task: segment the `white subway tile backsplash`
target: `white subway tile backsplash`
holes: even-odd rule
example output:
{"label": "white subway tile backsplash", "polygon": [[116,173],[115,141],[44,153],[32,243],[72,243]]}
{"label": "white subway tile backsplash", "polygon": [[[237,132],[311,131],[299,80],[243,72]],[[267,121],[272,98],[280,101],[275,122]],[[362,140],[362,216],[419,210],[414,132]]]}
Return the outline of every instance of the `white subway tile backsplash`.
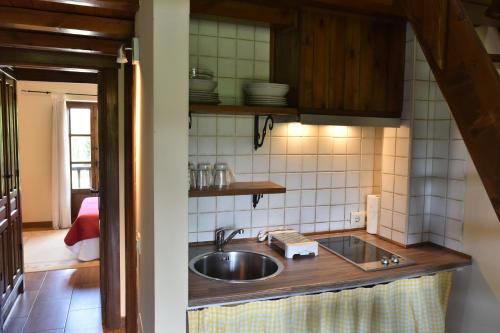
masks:
{"label": "white subway tile backsplash", "polygon": [[409,143],[409,139],[401,138],[397,138],[396,141],[396,153],[395,151],[396,156],[403,157],[408,157],[409,155],[409,147],[410,147]]}
{"label": "white subway tile backsplash", "polygon": [[331,177],[332,188],[342,188],[346,187],[346,172],[342,171],[340,172],[332,172],[332,179]]}
{"label": "white subway tile backsplash", "polygon": [[458,241],[462,241],[463,237],[463,223],[464,222],[451,219],[447,219],[446,222],[446,228],[445,232],[446,238],[449,238]]}
{"label": "white subway tile backsplash", "polygon": [[[330,207],[330,220],[336,222],[342,222],[342,226],[343,226],[344,216],[345,211],[345,207],[342,205],[335,205]],[[334,229],[337,230],[339,229]]]}
{"label": "white subway tile backsplash", "polygon": [[316,191],[314,190],[302,190],[301,197],[301,206],[314,206],[316,201]]}
{"label": "white subway tile backsplash", "polygon": [[346,160],[346,170],[352,170],[352,171],[361,169],[361,162],[360,155],[347,155]]}
{"label": "white subway tile backsplash", "polygon": [[284,220],[285,212],[283,208],[278,208],[280,209],[270,209],[269,212],[269,225],[272,226],[279,226],[284,225]]}
{"label": "white subway tile backsplash", "polygon": [[408,212],[408,198],[406,195],[402,195],[394,193],[394,202],[393,204],[395,213],[396,212],[402,213],[404,214]]}
{"label": "white subway tile backsplash", "polygon": [[252,156],[250,155],[244,155],[242,156],[236,156],[235,159],[235,173],[240,174],[251,174],[252,172]]}
{"label": "white subway tile backsplash", "polygon": [[446,205],[446,212],[447,210],[446,216],[453,219],[462,221],[463,219],[464,206],[463,201],[448,199]]}
{"label": "white subway tile backsplash", "polygon": [[271,140],[271,154],[286,154],[287,152],[287,137],[272,137]]}
{"label": "white subway tile backsplash", "polygon": [[245,211],[235,211],[234,214],[234,222],[235,228],[250,228],[251,226],[251,213],[250,209]]}
{"label": "white subway tile backsplash", "polygon": [[285,197],[285,203],[286,207],[300,207],[301,191],[287,191]]}
{"label": "white subway tile backsplash", "polygon": [[324,205],[330,205],[331,190],[329,189],[320,189],[322,190],[317,190],[316,195],[316,204],[317,206]]}
{"label": "white subway tile backsplash", "polygon": [[337,189],[332,189],[331,194],[331,204],[334,205],[344,205],[346,202],[346,189],[344,188],[339,188]]}
{"label": "white subway tile backsplash", "polygon": [[287,172],[301,172],[302,170],[302,157],[299,155],[287,155]]}
{"label": "white subway tile backsplash", "polygon": [[315,207],[302,207],[301,210],[301,221],[300,219],[301,224],[308,223],[314,223],[315,221]]}
{"label": "white subway tile backsplash", "polygon": [[268,211],[266,210],[253,210],[252,213],[252,227],[255,228],[263,228],[267,227],[268,223]]}
{"label": "white subway tile backsplash", "polygon": [[300,208],[298,207],[293,207],[289,208],[286,208],[285,211],[285,224],[288,225],[292,225],[299,224],[300,222]]}
{"label": "white subway tile backsplash", "polygon": [[346,194],[346,202],[347,204],[351,204],[360,202],[360,197],[359,188],[346,188],[345,192]]}
{"label": "white subway tile backsplash", "polygon": [[287,154],[302,154],[302,144],[303,142],[301,137],[288,137],[287,146]]}
{"label": "white subway tile backsplash", "polygon": [[301,177],[302,181],[301,182],[301,188],[304,189],[315,189],[316,187],[316,173],[303,173]]}
{"label": "white subway tile backsplash", "polygon": [[198,219],[197,223],[198,227],[198,232],[205,231],[210,231],[215,230],[216,226],[216,214],[214,213],[199,213],[198,215]]}
{"label": "white subway tile backsplash", "polygon": [[315,222],[329,222],[330,220],[330,207],[328,202],[328,206],[316,206],[316,210],[315,214],[316,220]]}
{"label": "white subway tile backsplash", "polygon": [[301,182],[302,178],[301,174],[297,173],[289,173],[287,174],[286,175],[286,184],[287,190],[298,190],[302,188],[302,184]]}
{"label": "white subway tile backsplash", "polygon": [[401,232],[394,230],[392,230],[391,237],[392,240],[398,243],[403,244],[405,243],[405,234]]}
{"label": "white subway tile backsplash", "polygon": [[326,172],[327,171],[332,171],[333,157],[332,155],[318,155],[317,160],[317,170]]}
{"label": "white subway tile backsplash", "polygon": [[334,138],[333,141],[333,153],[336,155],[345,155],[347,152],[347,142],[345,138]]}
{"label": "white subway tile backsplash", "polygon": [[332,187],[332,173],[330,172],[318,172],[317,175],[317,183],[316,187],[319,189],[325,188],[328,189]]}
{"label": "white subway tile backsplash", "polygon": [[[303,233],[310,233],[315,232],[315,225],[314,223],[310,223],[308,224],[301,224],[300,227],[300,232]],[[307,222],[302,222],[305,223]]]}
{"label": "white subway tile backsplash", "polygon": [[235,212],[232,211],[228,212],[218,212],[216,216],[216,224],[217,228],[234,228],[234,213]]}
{"label": "white subway tile backsplash", "polygon": [[[302,155],[302,171],[309,172],[315,172],[319,169],[317,169],[317,165],[318,161],[317,156],[313,155]],[[324,171],[326,170],[321,170]]]}
{"label": "white subway tile backsplash", "polygon": [[270,172],[286,172],[286,155],[271,155],[270,158]]}
{"label": "white subway tile backsplash", "polygon": [[330,155],[333,154],[333,145],[334,139],[330,137],[318,137],[318,154]]}
{"label": "white subway tile backsplash", "polygon": [[348,138],[346,141],[346,148],[347,154],[354,155],[358,154],[358,156],[361,152],[361,139],[353,138]]}

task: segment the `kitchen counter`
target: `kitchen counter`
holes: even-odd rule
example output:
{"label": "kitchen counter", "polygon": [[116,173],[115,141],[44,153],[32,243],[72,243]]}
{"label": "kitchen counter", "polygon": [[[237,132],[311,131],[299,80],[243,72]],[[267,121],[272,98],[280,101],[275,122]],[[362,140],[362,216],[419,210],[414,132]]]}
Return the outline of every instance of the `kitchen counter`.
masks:
{"label": "kitchen counter", "polygon": [[[245,250],[258,252],[272,256],[284,264],[284,270],[277,276],[260,282],[244,283],[230,283],[208,279],[197,275],[189,270],[189,298],[188,305],[190,309],[200,308],[215,305],[230,304],[267,299],[272,299],[297,295],[325,292],[385,283],[400,279],[416,277],[460,268],[471,264],[471,257],[433,244],[424,244],[413,247],[405,248],[362,231],[354,232],[327,233],[308,237],[312,239],[343,235],[353,235],[400,255],[417,261],[415,265],[378,271],[367,272],[319,246],[319,256],[294,259],[286,259],[279,249],[269,247],[266,242],[258,244],[255,238],[233,241],[226,246],[224,250]],[[192,245],[189,249],[189,255],[190,259],[199,254],[214,251],[214,245]]]}

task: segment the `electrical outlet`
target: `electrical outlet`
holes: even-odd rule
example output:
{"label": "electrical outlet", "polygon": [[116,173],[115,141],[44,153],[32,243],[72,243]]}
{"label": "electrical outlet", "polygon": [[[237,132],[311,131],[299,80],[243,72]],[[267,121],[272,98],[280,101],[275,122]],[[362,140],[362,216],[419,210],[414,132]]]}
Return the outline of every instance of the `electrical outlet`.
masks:
{"label": "electrical outlet", "polygon": [[353,211],[351,212],[350,225],[351,223],[350,227],[353,228],[361,228],[365,226],[366,213],[364,211],[358,212]]}

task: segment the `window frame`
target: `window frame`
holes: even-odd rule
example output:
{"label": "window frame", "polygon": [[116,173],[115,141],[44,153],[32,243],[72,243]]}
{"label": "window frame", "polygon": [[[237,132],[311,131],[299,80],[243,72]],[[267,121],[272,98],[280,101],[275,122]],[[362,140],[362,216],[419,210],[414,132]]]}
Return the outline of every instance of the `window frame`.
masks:
{"label": "window frame", "polygon": [[[67,102],[66,105],[68,112],[68,126],[69,148],[70,180],[71,191],[80,191],[97,190],[99,187],[99,174],[98,169],[99,165],[98,142],[98,118],[97,114],[98,110],[98,106],[96,102]],[[71,110],[76,108],[81,108],[90,109],[90,134],[72,134],[71,129]],[[91,145],[91,161],[80,161],[74,162],[72,159],[72,137],[89,137]],[[74,164],[90,164],[90,188],[73,188],[73,179],[72,172]]]}

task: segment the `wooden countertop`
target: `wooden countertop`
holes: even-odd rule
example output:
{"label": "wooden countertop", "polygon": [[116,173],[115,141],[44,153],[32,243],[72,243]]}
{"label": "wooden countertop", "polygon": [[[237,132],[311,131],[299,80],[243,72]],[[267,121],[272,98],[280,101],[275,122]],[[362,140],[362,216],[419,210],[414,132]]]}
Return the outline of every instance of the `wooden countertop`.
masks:
{"label": "wooden countertop", "polygon": [[[470,256],[428,243],[408,248],[404,248],[362,231],[331,233],[309,236],[314,239],[345,234],[352,234],[398,254],[416,261],[415,265],[372,272],[366,272],[354,265],[319,246],[319,256],[296,259],[286,259],[278,250],[271,248],[266,243],[257,243],[255,238],[245,240],[235,241],[226,246],[226,250],[250,250],[270,255],[284,263],[284,269],[278,276],[259,282],[238,284],[212,280],[201,277],[189,271],[189,300],[188,305],[190,309],[215,305],[238,303],[266,299],[270,299],[302,294],[324,292],[384,283],[400,279],[420,276],[460,268],[471,264]],[[215,250],[213,245],[194,245],[189,248],[189,259],[197,255]]]}

